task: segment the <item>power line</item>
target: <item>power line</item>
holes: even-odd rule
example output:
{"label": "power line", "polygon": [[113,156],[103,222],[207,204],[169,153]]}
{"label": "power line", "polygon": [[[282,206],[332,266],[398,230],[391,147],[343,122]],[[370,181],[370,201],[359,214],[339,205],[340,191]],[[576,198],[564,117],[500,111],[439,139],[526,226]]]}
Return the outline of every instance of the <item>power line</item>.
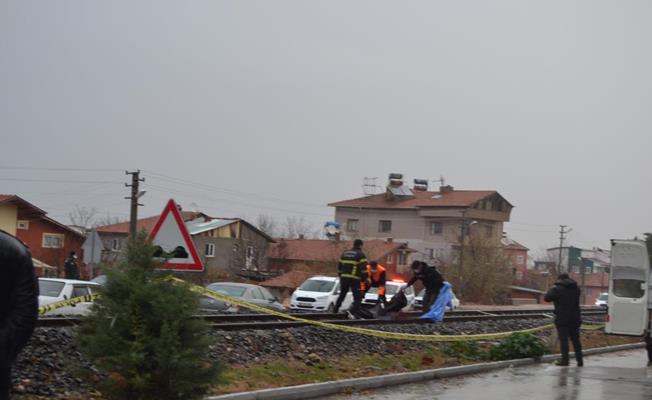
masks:
{"label": "power line", "polygon": [[[333,215],[302,211],[266,206],[262,206],[259,204],[248,203],[237,200],[221,198],[217,198],[201,194],[199,195],[193,193],[192,197],[198,197],[206,199],[210,201],[219,202],[225,202],[235,204],[249,208],[278,211],[279,212],[283,212],[295,214],[318,216],[327,217],[332,218]],[[146,184],[147,188],[164,193],[173,193],[186,195],[188,194],[177,189],[150,184]]]}
{"label": "power line", "polygon": [[224,194],[229,194],[238,197],[242,197],[246,198],[255,197],[261,200],[273,202],[281,202],[285,204],[292,204],[315,208],[322,208],[326,206],[312,203],[302,202],[285,199],[272,196],[257,194],[258,193],[242,192],[233,190],[207,184],[189,181],[184,179],[177,178],[162,174],[157,173],[150,171],[144,171],[155,179],[159,179],[178,184],[203,189],[209,191],[218,192]]}
{"label": "power line", "polygon": [[0,169],[15,170],[22,170],[45,171],[68,171],[91,172],[120,172],[123,170],[119,169],[93,168],[71,168],[49,167],[32,167],[12,166],[0,165]]}
{"label": "power line", "polygon": [[36,179],[14,178],[4,178],[0,177],[1,182],[2,181],[29,182],[50,183],[68,183],[91,184],[121,184],[124,182],[116,181],[101,181],[79,180],[74,180],[52,179]]}

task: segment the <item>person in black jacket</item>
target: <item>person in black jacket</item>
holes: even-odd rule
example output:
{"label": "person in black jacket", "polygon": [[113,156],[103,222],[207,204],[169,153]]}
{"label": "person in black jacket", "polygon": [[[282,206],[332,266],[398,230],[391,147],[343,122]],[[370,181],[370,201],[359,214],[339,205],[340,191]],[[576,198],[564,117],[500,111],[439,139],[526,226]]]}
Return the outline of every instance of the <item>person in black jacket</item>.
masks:
{"label": "person in black jacket", "polygon": [[429,311],[432,305],[436,299],[443,285],[444,281],[443,277],[437,270],[435,266],[430,266],[421,261],[414,261],[411,266],[413,272],[413,276],[408,283],[406,287],[413,285],[417,280],[421,280],[425,288],[425,293],[422,302],[422,310],[425,312]]}
{"label": "person in black jacket", "polygon": [[34,274],[34,270],[31,255],[25,246],[14,237],[0,230],[0,400],[9,399],[11,384],[10,366],[20,351],[25,345],[33,332],[38,314],[38,284]]}
{"label": "person in black jacket", "polygon": [[353,297],[353,305],[349,314],[350,318],[359,318],[362,299],[362,295],[360,291],[360,286],[361,280],[366,273],[367,258],[362,251],[363,242],[359,239],[355,239],[352,249],[346,251],[342,254],[338,263],[338,275],[340,279],[340,292],[333,311],[337,313],[348,291],[351,290]]}
{"label": "person in black jacket", "polygon": [[562,273],[553,287],[549,289],[544,298],[545,301],[554,303],[555,325],[559,336],[562,359],[556,365],[569,366],[569,337],[572,342],[577,362],[577,366],[582,367],[583,363],[582,349],[580,339],[581,314],[580,305],[580,290],[576,282],[570,278],[567,273]]}
{"label": "person in black jacket", "polygon": [[69,257],[65,260],[64,264],[65,272],[65,278],[68,279],[76,279],[76,280],[80,278],[79,271],[76,260],[77,259],[76,254],[73,250],[69,255]]}

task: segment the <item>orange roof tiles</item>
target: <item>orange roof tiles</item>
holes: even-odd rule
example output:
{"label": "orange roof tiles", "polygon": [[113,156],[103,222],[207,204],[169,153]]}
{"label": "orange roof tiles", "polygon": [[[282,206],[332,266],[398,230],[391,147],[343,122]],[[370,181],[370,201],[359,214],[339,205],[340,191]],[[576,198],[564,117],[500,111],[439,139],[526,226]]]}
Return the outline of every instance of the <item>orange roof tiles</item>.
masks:
{"label": "orange roof tiles", "polygon": [[[328,262],[338,260],[342,252],[352,247],[352,241],[317,240],[303,239],[278,239],[276,243],[270,246],[268,253],[268,257],[278,259],[312,261],[324,261]],[[403,248],[408,251],[413,251],[407,247],[405,243],[397,242],[389,242],[382,240],[370,240],[364,242],[363,251],[369,260],[377,260],[398,249]]]}
{"label": "orange roof tiles", "polygon": [[414,191],[414,197],[393,200],[388,198],[385,193],[331,203],[328,206],[339,207],[368,208],[385,209],[411,209],[423,207],[468,207],[480,200],[498,193],[495,191],[460,191],[456,190],[451,192]]}

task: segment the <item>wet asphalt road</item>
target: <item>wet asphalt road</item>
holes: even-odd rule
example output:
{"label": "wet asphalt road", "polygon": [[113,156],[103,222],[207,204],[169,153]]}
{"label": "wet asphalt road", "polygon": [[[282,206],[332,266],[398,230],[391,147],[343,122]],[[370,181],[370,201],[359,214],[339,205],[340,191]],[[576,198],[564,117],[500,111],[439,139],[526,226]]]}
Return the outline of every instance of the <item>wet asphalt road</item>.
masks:
{"label": "wet asphalt road", "polygon": [[570,367],[558,367],[551,364],[541,364],[524,367],[512,368],[481,374],[443,380],[437,380],[370,391],[358,392],[351,395],[339,395],[322,398],[333,400],[356,399],[387,400],[418,400],[425,399],[448,400],[460,400],[464,399],[487,400],[523,399],[532,400],[633,400],[652,399],[652,367],[646,367],[647,359],[644,349],[586,357],[584,368],[577,368],[572,363]]}

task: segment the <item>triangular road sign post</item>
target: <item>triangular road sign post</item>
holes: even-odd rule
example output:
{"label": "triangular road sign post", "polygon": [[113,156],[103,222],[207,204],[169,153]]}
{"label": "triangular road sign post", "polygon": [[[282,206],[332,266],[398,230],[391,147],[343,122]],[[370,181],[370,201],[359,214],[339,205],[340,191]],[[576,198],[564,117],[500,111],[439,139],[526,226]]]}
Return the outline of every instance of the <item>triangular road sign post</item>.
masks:
{"label": "triangular road sign post", "polygon": [[149,239],[157,248],[155,256],[166,260],[160,269],[183,271],[203,271],[204,269],[196,249],[176,204],[171,198],[166,205],[157,222],[150,234]]}

